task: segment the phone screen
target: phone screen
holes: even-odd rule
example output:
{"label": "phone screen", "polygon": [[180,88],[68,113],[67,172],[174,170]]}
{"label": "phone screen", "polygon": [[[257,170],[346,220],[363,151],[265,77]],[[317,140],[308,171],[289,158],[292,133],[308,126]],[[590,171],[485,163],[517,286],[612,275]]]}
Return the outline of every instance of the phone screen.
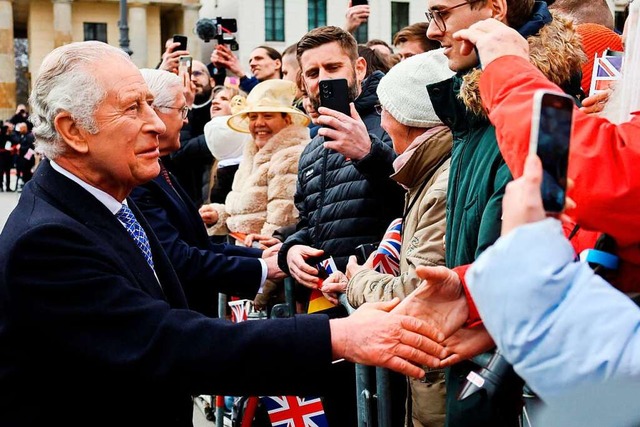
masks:
{"label": "phone screen", "polygon": [[537,135],[537,145],[536,152],[542,163],[543,169],[543,181],[541,187],[542,198],[545,210],[549,212],[561,212],[564,208],[566,193],[568,159],[572,125],[573,105],[571,98],[547,93],[542,96],[539,108],[539,115]]}

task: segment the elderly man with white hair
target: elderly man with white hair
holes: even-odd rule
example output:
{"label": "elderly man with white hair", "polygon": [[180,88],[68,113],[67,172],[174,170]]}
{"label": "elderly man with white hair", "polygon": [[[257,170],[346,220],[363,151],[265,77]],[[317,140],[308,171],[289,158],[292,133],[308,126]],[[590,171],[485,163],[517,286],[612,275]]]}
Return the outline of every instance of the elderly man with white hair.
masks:
{"label": "elderly man with white hair", "polygon": [[[156,235],[169,258],[183,287],[190,308],[212,317],[217,316],[217,293],[221,291],[231,295],[253,298],[268,279],[277,279],[285,277],[278,266],[276,252],[225,244],[214,244],[210,239],[197,209],[175,177],[166,170],[160,159],[161,172],[156,178],[135,188],[130,195],[140,209]],[[151,105],[167,129],[159,137],[159,153],[162,160],[180,147],[180,130],[186,121],[187,101],[183,92],[183,82],[177,75],[163,70],[143,69],[141,73],[154,99]]]}
{"label": "elderly man with white hair", "polygon": [[[158,137],[168,130],[153,109],[154,99],[138,69],[122,51],[98,42],[82,42],[58,47],[44,59],[32,92],[31,103],[38,146],[47,156],[25,189],[0,238],[0,425],[33,426],[47,423],[102,426],[126,425],[191,426],[193,406],[189,396],[205,393],[250,394],[306,394],[321,391],[332,360],[343,358],[356,362],[384,366],[418,377],[425,374],[414,364],[435,366],[438,361],[428,354],[444,356],[445,350],[437,342],[443,337],[429,324],[400,313],[389,313],[397,302],[373,304],[342,320],[316,316],[234,324],[189,310],[179,282],[157,238],[134,203],[127,198],[132,189],[160,174]],[[24,397],[36,391],[44,397],[36,403]],[[269,369],[251,369],[269,365]]]}

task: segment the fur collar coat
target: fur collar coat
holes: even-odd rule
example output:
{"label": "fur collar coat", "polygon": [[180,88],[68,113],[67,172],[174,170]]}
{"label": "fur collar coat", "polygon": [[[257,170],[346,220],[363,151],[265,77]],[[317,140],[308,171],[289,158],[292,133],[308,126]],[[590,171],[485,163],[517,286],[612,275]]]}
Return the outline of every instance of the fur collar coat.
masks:
{"label": "fur collar coat", "polygon": [[291,125],[276,133],[260,150],[253,140],[246,144],[239,168],[235,175],[231,191],[227,196],[225,204],[212,204],[219,214],[218,222],[209,230],[209,234],[225,234],[229,232],[256,233],[271,236],[276,229],[296,223],[298,219],[298,212],[294,204],[299,158],[305,146],[310,140],[308,127]]}

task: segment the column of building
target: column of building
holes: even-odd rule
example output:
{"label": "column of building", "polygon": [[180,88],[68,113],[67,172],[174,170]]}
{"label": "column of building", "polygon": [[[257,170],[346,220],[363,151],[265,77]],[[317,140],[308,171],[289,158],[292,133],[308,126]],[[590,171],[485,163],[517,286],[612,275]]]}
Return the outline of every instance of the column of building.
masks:
{"label": "column of building", "polygon": [[193,36],[193,30],[199,18],[199,11],[201,7],[199,0],[183,0],[183,34],[188,35],[188,49],[192,57],[199,60],[201,59],[202,44],[199,39]]}
{"label": "column of building", "polygon": [[131,58],[135,65],[141,68],[148,67],[148,47],[147,24],[147,7],[150,0],[138,0],[128,3],[128,22],[130,43],[130,47],[133,52]]}
{"label": "column of building", "polygon": [[14,45],[13,16],[13,0],[0,0],[0,119],[6,119],[10,117],[15,113],[16,103],[16,79],[15,68]]}
{"label": "column of building", "polygon": [[72,4],[73,0],[52,0],[53,6],[53,16],[54,38],[54,48],[60,47],[73,41],[72,34]]}

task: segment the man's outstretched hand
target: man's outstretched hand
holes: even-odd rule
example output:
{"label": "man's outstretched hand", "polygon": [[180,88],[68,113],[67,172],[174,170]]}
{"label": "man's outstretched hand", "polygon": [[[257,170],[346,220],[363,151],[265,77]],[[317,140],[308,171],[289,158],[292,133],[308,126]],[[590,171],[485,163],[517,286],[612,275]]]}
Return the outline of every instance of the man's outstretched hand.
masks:
{"label": "man's outstretched hand", "polygon": [[438,343],[445,337],[428,323],[412,317],[389,311],[399,303],[396,297],[393,301],[365,304],[346,318],[334,319],[330,321],[333,358],[345,358],[351,362],[388,368],[409,376],[420,378],[425,375],[423,369],[415,364],[433,367],[438,367],[442,358],[446,356],[445,349]]}
{"label": "man's outstretched hand", "polygon": [[393,313],[405,314],[426,321],[442,332],[445,337],[449,337],[463,326],[467,319],[469,314],[467,302],[459,276],[453,271],[445,267],[428,267],[420,266],[416,269],[417,275],[425,281],[394,309]]}

